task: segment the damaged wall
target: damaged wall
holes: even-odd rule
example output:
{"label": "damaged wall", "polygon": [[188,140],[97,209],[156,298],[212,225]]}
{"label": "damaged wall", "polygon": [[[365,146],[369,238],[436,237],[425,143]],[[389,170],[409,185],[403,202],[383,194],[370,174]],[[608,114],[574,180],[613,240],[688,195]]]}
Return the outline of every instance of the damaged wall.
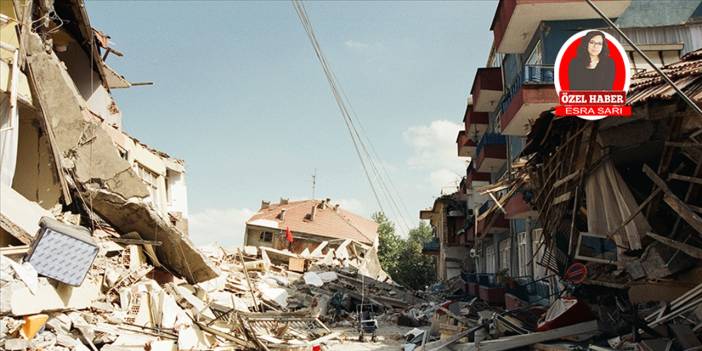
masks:
{"label": "damaged wall", "polygon": [[[102,84],[99,73],[92,69],[91,59],[77,42],[62,30],[53,35],[52,37],[56,46],[60,45],[65,47],[65,51],[56,53],[57,57],[65,64],[68,73],[71,77],[83,99],[86,101],[89,108],[92,112],[102,117],[107,124],[121,129],[122,121],[122,115],[107,89]],[[93,60],[100,60],[100,58],[93,58]]]}
{"label": "damaged wall", "polygon": [[48,137],[40,127],[39,117],[32,110],[25,108],[20,108],[19,131],[19,138],[17,154],[18,160],[12,187],[26,198],[37,203],[44,209],[50,209],[59,203],[61,195],[61,186],[57,176],[57,171],[53,159]]}
{"label": "damaged wall", "polygon": [[44,44],[37,34],[33,33],[28,36],[28,63],[39,102],[49,119],[50,127],[54,132],[56,145],[64,159],[67,168],[71,168],[77,182],[85,187],[86,197],[90,198],[95,211],[123,233],[136,231],[145,239],[163,241],[163,245],[157,248],[158,257],[167,267],[191,282],[204,281],[215,277],[216,273],[210,264],[180,232],[143,200],[150,195],[145,184],[133,170],[128,162],[121,157],[109,134],[97,122],[87,109],[87,105],[81,97],[70,76],[52,50],[45,50]]}

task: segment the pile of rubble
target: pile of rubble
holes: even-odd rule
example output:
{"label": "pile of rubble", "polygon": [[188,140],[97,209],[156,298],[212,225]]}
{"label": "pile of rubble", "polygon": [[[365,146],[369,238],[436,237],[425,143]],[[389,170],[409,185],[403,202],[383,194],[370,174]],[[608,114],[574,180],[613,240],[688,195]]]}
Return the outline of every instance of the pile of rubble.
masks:
{"label": "pile of rubble", "polygon": [[[377,314],[374,318],[384,321],[396,319],[402,309],[425,302],[412,293],[394,284],[380,268],[377,256],[377,245],[372,247],[349,240],[322,243],[312,252],[305,250],[302,254],[262,247],[247,247],[235,251],[219,247],[201,247],[200,251],[219,273],[214,279],[192,284],[170,271],[158,258],[154,250],[162,242],[143,240],[135,233],[116,237],[101,229],[92,230],[47,219],[31,246],[7,247],[0,249],[0,348],[7,350],[41,349],[48,350],[175,350],[310,349],[334,339],[345,339],[344,333],[329,328],[350,328],[357,338],[358,305],[370,305]],[[82,230],[90,237],[73,236],[96,247],[94,260],[89,262],[83,280],[67,284],[65,279],[54,271],[67,263],[56,261],[54,267],[39,265],[41,245],[48,236],[47,226],[59,231]]]}
{"label": "pile of rubble", "polygon": [[[702,330],[702,283],[668,303],[652,304],[645,306],[631,304],[623,299],[618,299],[618,304],[609,311],[596,311],[584,301],[573,297],[570,293],[554,300],[548,308],[540,305],[531,305],[510,309],[490,305],[483,301],[464,293],[461,297],[438,304],[432,303],[414,307],[414,313],[429,316],[428,323],[430,327],[425,330],[418,328],[406,333],[406,342],[403,346],[405,351],[432,351],[445,349],[458,350],[485,350],[496,351],[527,347],[533,350],[564,351],[573,350],[641,350],[645,351],[686,350],[700,350],[702,346],[698,336]],[[619,334],[620,329],[609,326],[605,315],[626,325],[630,332]],[[576,287],[569,286],[567,292]]]}

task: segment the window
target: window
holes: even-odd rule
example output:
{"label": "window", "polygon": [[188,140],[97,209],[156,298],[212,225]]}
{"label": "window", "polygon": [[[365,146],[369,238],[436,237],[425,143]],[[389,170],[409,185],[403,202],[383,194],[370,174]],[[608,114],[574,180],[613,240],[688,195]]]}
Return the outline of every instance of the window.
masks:
{"label": "window", "polygon": [[161,194],[158,187],[159,175],[137,162],[135,162],[133,167],[135,171],[139,176],[146,184],[149,191],[150,197],[153,205],[158,211],[163,212]]}
{"label": "window", "polygon": [[486,247],[485,252],[486,252],[485,257],[486,262],[485,266],[486,270],[485,268],[486,273],[496,273],[496,257],[494,244]]}
{"label": "window", "polygon": [[528,264],[531,258],[528,251],[528,245],[530,244],[527,239],[528,239],[526,232],[522,232],[517,235],[518,245],[518,256],[519,268],[518,266],[519,273],[518,271],[519,276],[529,276]]}
{"label": "window", "polygon": [[259,241],[264,242],[272,242],[273,235],[272,232],[261,232],[260,234]]}
{"label": "window", "polygon": [[129,155],[128,151],[119,146],[117,147],[120,157],[123,159],[128,161],[129,157]]}
{"label": "window", "polygon": [[508,275],[511,275],[510,259],[511,245],[510,239],[506,239],[499,242],[500,262],[500,270],[506,270]]}

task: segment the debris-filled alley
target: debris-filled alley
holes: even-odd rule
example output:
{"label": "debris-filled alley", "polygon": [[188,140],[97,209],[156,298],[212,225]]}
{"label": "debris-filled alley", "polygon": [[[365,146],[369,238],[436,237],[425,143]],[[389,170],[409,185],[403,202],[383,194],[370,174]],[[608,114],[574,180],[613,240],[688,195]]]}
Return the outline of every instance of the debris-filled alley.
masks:
{"label": "debris-filled alley", "polygon": [[[430,208],[419,211],[420,228],[408,228],[407,238],[390,236],[384,214],[369,219],[330,199],[314,199],[303,200],[283,198],[277,203],[265,200],[245,223],[241,246],[197,245],[190,229],[186,163],[127,134],[112,90],[147,84],[130,82],[106,63],[109,56],[122,56],[107,34],[92,27],[84,0],[0,0],[0,349],[9,351],[370,350],[435,351],[439,350],[658,351],[702,350],[702,5],[700,1],[572,0],[499,0],[490,27],[494,36],[486,63],[472,77],[453,156],[466,168],[457,186],[430,200]],[[563,117],[565,83],[559,81],[574,65],[559,66],[570,49],[573,62],[589,54],[586,69],[595,72],[606,40],[614,58],[627,63],[611,68],[626,77],[607,84],[624,84],[609,95],[627,100],[612,110],[631,114],[624,117]],[[322,52],[301,1],[292,3],[321,63],[361,159],[362,171],[380,172],[360,155],[358,134]],[[416,273],[397,261],[418,260],[413,253],[431,263],[431,281],[406,279]],[[568,50],[568,37],[591,29]],[[372,191],[392,192],[370,180]],[[588,86],[588,95],[603,90]]]}

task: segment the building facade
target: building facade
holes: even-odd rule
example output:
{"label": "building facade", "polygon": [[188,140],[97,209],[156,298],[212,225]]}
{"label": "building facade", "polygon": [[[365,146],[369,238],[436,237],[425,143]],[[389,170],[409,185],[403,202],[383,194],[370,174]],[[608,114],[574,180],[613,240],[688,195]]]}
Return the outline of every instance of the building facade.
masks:
{"label": "building facade", "polygon": [[[456,231],[471,232],[462,245],[463,254],[451,254],[472,257],[473,265],[464,265],[464,279],[476,289],[473,293],[487,299],[490,288],[505,287],[504,281],[531,282],[527,291],[514,292],[522,300],[549,302],[560,288],[546,267],[553,258],[545,250],[543,227],[533,203],[535,190],[524,171],[526,160],[521,156],[534,123],[544,111],[550,111],[558,102],[555,92],[553,66],[560,47],[574,33],[588,29],[600,29],[617,36],[585,1],[501,0],[498,5],[490,28],[495,36],[486,67],[478,68],[473,81],[464,119],[464,128],[457,136],[457,156],[471,159],[458,194],[470,199],[467,203],[465,226]],[[678,61],[687,53],[700,48],[700,2],[594,1],[596,5],[626,33],[659,67]],[[443,238],[452,236],[437,218],[437,198],[433,210],[422,211],[421,218],[430,220],[437,230],[437,242],[444,244]],[[652,69],[631,47],[625,46],[632,64],[633,74]],[[438,245],[425,253],[436,255],[440,266],[449,245]],[[438,274],[441,279],[449,279],[454,274]],[[487,288],[484,296],[478,291],[478,286]]]}

